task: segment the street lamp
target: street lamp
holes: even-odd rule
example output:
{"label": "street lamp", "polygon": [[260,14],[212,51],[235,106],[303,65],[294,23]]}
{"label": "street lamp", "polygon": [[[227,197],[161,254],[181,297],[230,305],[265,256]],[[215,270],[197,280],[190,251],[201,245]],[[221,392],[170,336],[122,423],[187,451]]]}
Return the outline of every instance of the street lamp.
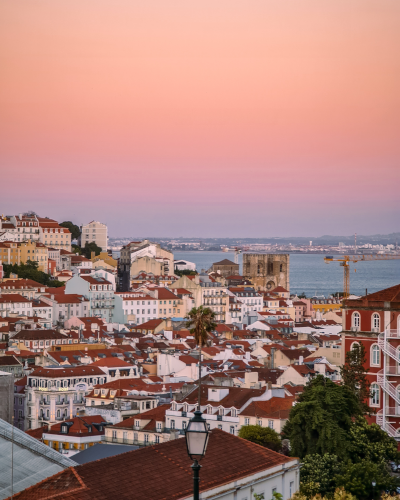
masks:
{"label": "street lamp", "polygon": [[374,479],[372,479],[372,484],[371,482],[373,489],[373,498],[375,498],[375,492],[376,480]]}
{"label": "street lamp", "polygon": [[193,500],[199,500],[199,472],[201,467],[199,461],[204,457],[206,450],[210,433],[208,429],[206,421],[202,418],[202,412],[198,410],[194,412],[194,417],[190,420],[185,433],[188,456],[194,461],[192,467],[194,474],[193,478],[194,480],[194,491]]}

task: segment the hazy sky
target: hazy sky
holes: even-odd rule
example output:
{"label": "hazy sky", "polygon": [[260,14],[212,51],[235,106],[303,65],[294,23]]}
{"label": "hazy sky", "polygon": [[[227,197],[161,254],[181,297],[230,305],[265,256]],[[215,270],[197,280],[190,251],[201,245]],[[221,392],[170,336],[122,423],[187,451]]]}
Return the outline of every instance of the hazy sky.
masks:
{"label": "hazy sky", "polygon": [[237,236],[254,237],[399,232],[400,202],[400,0],[391,0],[39,0],[0,0],[0,212],[9,214],[29,210],[61,220],[71,220],[79,224],[95,219],[108,223],[110,235]]}

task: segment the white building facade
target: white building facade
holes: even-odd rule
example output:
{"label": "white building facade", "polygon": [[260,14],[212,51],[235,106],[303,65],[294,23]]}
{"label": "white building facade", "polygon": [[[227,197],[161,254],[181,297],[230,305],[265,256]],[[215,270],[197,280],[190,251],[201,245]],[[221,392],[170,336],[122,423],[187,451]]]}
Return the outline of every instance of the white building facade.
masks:
{"label": "white building facade", "polygon": [[90,223],[81,226],[80,246],[85,248],[85,244],[93,242],[102,249],[103,252],[107,252],[108,244],[108,229],[106,224],[96,221],[91,221]]}

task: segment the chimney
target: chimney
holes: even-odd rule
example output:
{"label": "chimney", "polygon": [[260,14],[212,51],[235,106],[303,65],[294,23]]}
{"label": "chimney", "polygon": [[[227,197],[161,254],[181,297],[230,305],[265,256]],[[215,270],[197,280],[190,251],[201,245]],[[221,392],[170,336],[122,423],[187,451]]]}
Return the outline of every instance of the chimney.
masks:
{"label": "chimney", "polygon": [[303,356],[299,356],[299,365],[303,365],[304,361],[304,357]]}
{"label": "chimney", "polygon": [[276,349],[277,348],[272,347],[271,350],[271,361],[270,366],[271,364],[271,369],[275,368],[274,367],[274,357]]}

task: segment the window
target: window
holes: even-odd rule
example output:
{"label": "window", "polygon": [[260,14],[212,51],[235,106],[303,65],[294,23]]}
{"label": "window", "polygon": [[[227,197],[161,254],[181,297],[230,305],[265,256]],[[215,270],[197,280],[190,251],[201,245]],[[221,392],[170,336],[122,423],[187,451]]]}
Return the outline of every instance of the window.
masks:
{"label": "window", "polygon": [[230,426],[230,432],[231,434],[235,434],[235,427],[234,426]]}
{"label": "window", "polygon": [[373,344],[371,348],[371,364],[373,365],[380,366],[380,350],[377,344]]}
{"label": "window", "polygon": [[257,421],[257,425],[262,427],[262,419],[258,419]]}
{"label": "window", "polygon": [[373,406],[379,406],[380,400],[380,394],[379,387],[377,383],[373,383],[372,385],[371,383],[371,390],[370,388],[371,393],[370,404]]}
{"label": "window", "polygon": [[268,423],[268,427],[272,429],[274,428],[274,422],[273,420],[269,420]]}
{"label": "window", "polygon": [[377,329],[379,330],[380,326],[380,318],[379,314],[375,313],[372,316],[372,328]]}
{"label": "window", "polygon": [[245,421],[244,425],[249,425],[249,418],[245,418]]}
{"label": "window", "polygon": [[145,443],[148,443],[149,441],[149,436],[150,435],[146,434],[145,433],[144,438]]}
{"label": "window", "polygon": [[360,314],[358,312],[354,312],[352,316],[352,326],[358,328],[360,327]]}
{"label": "window", "polygon": [[175,429],[175,420],[171,420],[170,425],[171,429]]}

